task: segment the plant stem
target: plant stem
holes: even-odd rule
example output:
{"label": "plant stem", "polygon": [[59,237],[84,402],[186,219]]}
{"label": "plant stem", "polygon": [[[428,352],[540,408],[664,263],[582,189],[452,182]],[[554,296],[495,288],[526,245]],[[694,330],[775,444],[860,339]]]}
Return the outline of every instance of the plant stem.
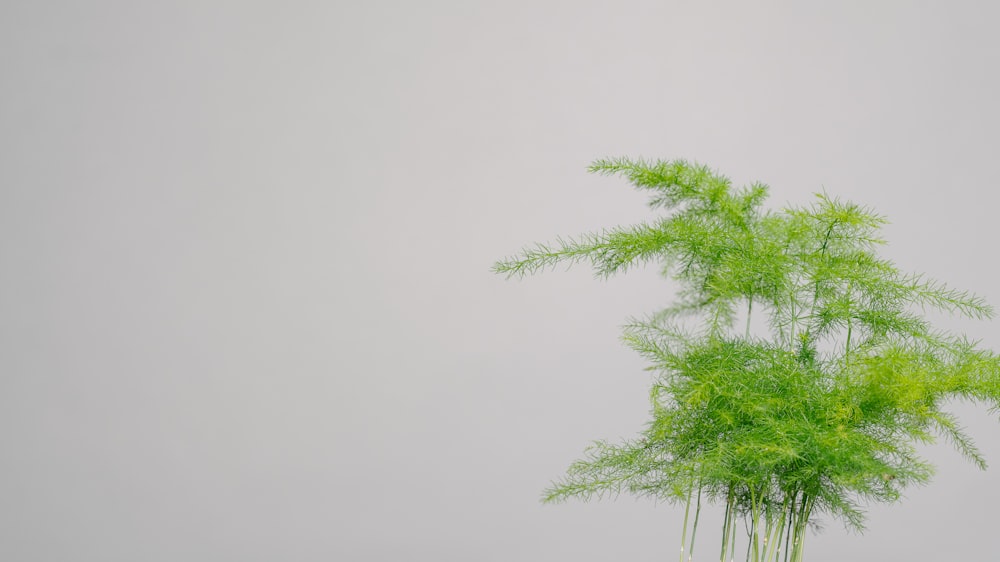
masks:
{"label": "plant stem", "polygon": [[788,343],[790,351],[794,352],[795,321],[795,313],[794,290],[791,297],[790,312],[790,319],[789,334]]}
{"label": "plant stem", "polygon": [[687,530],[688,520],[692,496],[694,490],[694,486],[692,482],[687,499],[685,508],[685,512],[682,530],[682,535],[679,561],[684,562],[685,542],[687,535]]}
{"label": "plant stem", "polygon": [[801,562],[804,551],[804,545],[805,531],[812,505],[813,499],[804,493],[801,502],[801,506],[795,522],[795,537],[791,562]]}
{"label": "plant stem", "polygon": [[772,523],[775,518],[773,516],[768,518],[769,527],[773,525],[773,530],[767,533],[769,543],[765,551],[765,561],[769,562],[774,558],[776,562],[776,557],[780,552],[781,535],[784,527],[785,515],[788,505],[787,496],[782,505],[782,508],[779,514],[780,518]]}
{"label": "plant stem", "polygon": [[787,513],[787,526],[785,538],[785,553],[784,562],[788,562],[790,553],[790,542],[793,531],[794,516],[795,510],[795,504],[797,492],[793,492],[790,498],[790,504]]}
{"label": "plant stem", "polygon": [[751,498],[752,522],[752,535],[751,540],[752,544],[753,558],[753,562],[759,562],[760,558],[759,530],[760,510],[760,503],[754,492],[753,486],[750,488]]}
{"label": "plant stem", "polygon": [[694,521],[691,535],[689,551],[689,560],[692,559],[695,547],[695,542],[697,529],[700,516],[702,490],[700,481],[697,496],[697,501]]}
{"label": "plant stem", "polygon": [[852,330],[852,324],[853,316],[851,312],[851,296],[853,285],[853,281],[848,281],[847,295],[848,311],[847,328],[845,348],[845,358],[848,358],[850,354]]}
{"label": "plant stem", "polygon": [[733,506],[733,495],[732,490],[730,487],[728,494],[724,519],[722,542],[722,546],[720,556],[720,562],[725,562],[726,551],[729,539],[729,535],[732,531],[730,522],[731,518],[730,516]]}
{"label": "plant stem", "polygon": [[[731,562],[734,562],[735,556],[735,550],[736,542],[735,533],[731,529],[730,538],[730,556]],[[735,526],[735,521],[736,513],[733,509],[730,514],[731,520],[732,520],[731,527]]]}

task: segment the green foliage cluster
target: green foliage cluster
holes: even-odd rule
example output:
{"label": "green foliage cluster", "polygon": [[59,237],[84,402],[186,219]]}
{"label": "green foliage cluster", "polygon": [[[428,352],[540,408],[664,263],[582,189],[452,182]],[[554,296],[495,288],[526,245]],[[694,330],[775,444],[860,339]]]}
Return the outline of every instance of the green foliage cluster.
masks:
{"label": "green foliage cluster", "polygon": [[[863,529],[865,503],[896,501],[905,487],[926,482],[933,470],[914,448],[942,436],[975,465],[985,469],[984,458],[953,416],[942,408],[950,398],[968,399],[1000,408],[1000,357],[964,338],[934,329],[922,314],[930,307],[974,318],[991,318],[993,310],[980,298],[917,275],[906,274],[876,254],[883,218],[869,209],[818,193],[814,204],[771,211],[762,208],[768,191],[761,183],[733,189],[730,180],[707,167],[684,161],[647,161],[622,158],[596,161],[589,171],[626,177],[635,187],[650,193],[649,207],[666,213],[655,221],[531,247],[494,265],[494,270],[509,277],[534,273],[560,263],[589,263],[599,277],[619,273],[639,264],[654,263],[681,287],[675,304],[626,325],[624,341],[649,361],[656,377],[651,391],[652,419],[638,438],[618,444],[596,442],[543,497],[548,502],[626,492],[684,504],[681,557],[692,557],[702,500],[724,506],[720,560],[735,558],[737,528],[747,528],[747,561],[802,561],[804,532],[818,514],[826,514],[854,528]],[[766,319],[767,329],[755,329],[751,319]]]}

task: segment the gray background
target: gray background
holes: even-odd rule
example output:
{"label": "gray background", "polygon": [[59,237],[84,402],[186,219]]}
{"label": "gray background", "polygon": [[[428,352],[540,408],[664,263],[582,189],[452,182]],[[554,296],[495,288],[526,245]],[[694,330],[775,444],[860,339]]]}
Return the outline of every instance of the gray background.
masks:
{"label": "gray background", "polygon": [[[906,270],[919,270],[1000,304],[995,239],[1000,83],[1000,10],[986,2],[432,2],[4,2],[0,8],[0,559],[16,561],[336,560],[539,561],[669,560],[677,553],[680,512],[641,500],[540,506],[537,496],[593,439],[631,437],[646,421],[648,372],[616,339],[624,318],[667,304],[672,288],[649,269],[604,282],[582,269],[508,282],[488,272],[493,261],[531,242],[647,219],[643,197],[621,180],[588,176],[584,167],[595,157],[622,155],[699,159],[742,183],[759,180],[772,185],[772,206],[805,202],[819,189],[874,207],[890,217],[888,255]],[[872,509],[868,533],[849,535],[836,523],[810,539],[809,560],[984,560],[996,554],[1000,471],[979,473],[942,444],[928,449],[940,476],[895,507]],[[956,405],[993,465],[1000,465],[1000,425],[976,407]],[[1000,324],[944,320],[1000,349]],[[701,560],[711,560],[714,546],[706,535]]]}

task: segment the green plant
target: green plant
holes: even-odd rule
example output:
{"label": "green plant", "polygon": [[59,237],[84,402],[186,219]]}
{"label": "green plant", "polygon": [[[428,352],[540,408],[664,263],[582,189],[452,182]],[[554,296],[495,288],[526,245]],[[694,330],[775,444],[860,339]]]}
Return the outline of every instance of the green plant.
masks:
{"label": "green plant", "polygon": [[656,376],[651,390],[652,418],[638,438],[618,444],[598,442],[544,493],[543,502],[625,492],[684,504],[681,559],[692,557],[703,500],[723,506],[719,560],[735,559],[738,527],[748,528],[745,558],[752,562],[802,561],[806,528],[822,513],[861,530],[865,503],[896,501],[905,487],[926,482],[933,470],[914,447],[942,435],[971,462],[985,469],[983,457],[953,415],[942,409],[948,399],[960,397],[1000,408],[1000,358],[965,338],[934,329],[921,313],[928,307],[976,318],[992,317],[992,309],[980,298],[917,275],[905,274],[875,253],[884,219],[866,208],[819,194],[812,205],[769,211],[762,207],[768,188],[760,183],[734,190],[729,180],[704,166],[679,160],[650,162],[622,158],[595,161],[589,171],[624,176],[637,188],[651,192],[650,208],[669,212],[655,221],[532,247],[495,264],[494,270],[509,277],[533,273],[559,263],[590,263],[598,276],[608,276],[642,263],[656,262],[680,287],[677,301],[669,307],[627,324],[623,340],[648,360]]}

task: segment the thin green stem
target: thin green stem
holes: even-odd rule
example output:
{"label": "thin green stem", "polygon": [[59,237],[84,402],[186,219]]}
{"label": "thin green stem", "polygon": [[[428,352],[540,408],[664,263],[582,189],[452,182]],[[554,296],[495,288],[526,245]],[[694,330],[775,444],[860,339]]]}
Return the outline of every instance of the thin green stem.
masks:
{"label": "thin green stem", "polygon": [[813,498],[809,498],[809,502],[806,507],[803,518],[802,524],[801,537],[800,544],[803,545],[800,549],[799,562],[801,562],[804,552],[804,541],[807,534],[808,522],[814,501],[813,502]]}
{"label": "thin green stem", "polygon": [[788,505],[787,496],[783,503],[780,511],[776,516],[772,514],[768,517],[769,527],[772,527],[767,534],[767,547],[765,551],[765,562],[776,561],[776,557],[780,552],[781,535],[784,526],[785,516]]}
{"label": "thin green stem", "polygon": [[698,524],[700,516],[702,492],[701,482],[699,484],[695,514],[689,547],[689,560],[693,559],[693,555],[695,548],[695,542]]}
{"label": "thin green stem", "polygon": [[794,551],[792,557],[792,562],[801,562],[804,554],[804,542],[809,515],[813,501],[812,497],[803,494],[802,502],[796,522],[794,545]]}
{"label": "thin green stem", "polygon": [[790,541],[792,536],[797,493],[798,492],[793,492],[790,497],[790,504],[787,513],[787,528],[785,538],[785,553],[784,562],[788,562],[790,553]]}
{"label": "thin green stem", "polygon": [[851,298],[852,297],[853,281],[849,281],[846,296],[849,310],[848,311],[846,340],[845,347],[845,358],[849,357],[851,349],[851,341],[853,322],[853,315],[850,309],[853,305]]}
{"label": "thin green stem", "polygon": [[753,542],[751,533],[748,529],[748,533],[747,550],[745,556],[745,562],[751,562],[751,558]]}
{"label": "thin green stem", "polygon": [[[820,279],[817,271],[815,280],[812,303],[810,307],[809,316],[811,320],[817,318],[817,312],[816,310],[819,298],[820,286]],[[838,222],[837,220],[833,220],[829,226],[824,236],[820,251],[820,260],[825,259],[828,245],[834,229]],[[807,338],[812,333],[812,325],[806,331]]]}
{"label": "thin green stem", "polygon": [[[735,529],[733,529],[730,534],[730,561],[734,562],[735,560],[736,536]],[[731,511],[730,516],[732,520],[731,526],[735,527],[736,510],[735,509]]]}
{"label": "thin green stem", "polygon": [[752,537],[751,537],[753,557],[753,562],[759,562],[760,558],[759,529],[761,510],[760,512],[761,505],[760,498],[757,498],[754,488],[750,486],[751,499],[752,521]]}
{"label": "thin green stem", "polygon": [[687,532],[688,520],[694,487],[693,482],[686,500],[685,512],[682,530],[682,536],[680,550],[680,556],[679,561],[684,562],[685,544],[685,540],[687,536]]}
{"label": "thin green stem", "polygon": [[733,494],[731,488],[729,489],[724,516],[722,539],[722,546],[720,556],[720,562],[725,562],[726,551],[728,544],[729,535],[732,531],[731,526],[731,512],[733,508]]}
{"label": "thin green stem", "polygon": [[794,290],[790,298],[790,320],[788,342],[789,350],[794,352],[795,324],[796,324],[795,297]]}

